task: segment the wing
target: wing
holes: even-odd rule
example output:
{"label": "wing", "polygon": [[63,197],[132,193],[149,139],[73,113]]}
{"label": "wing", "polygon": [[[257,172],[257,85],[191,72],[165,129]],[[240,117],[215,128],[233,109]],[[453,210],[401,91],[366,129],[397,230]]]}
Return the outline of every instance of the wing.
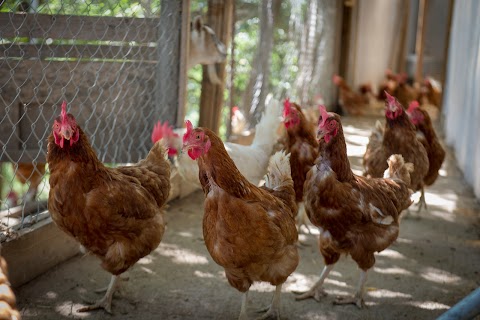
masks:
{"label": "wing", "polygon": [[219,264],[227,268],[241,268],[253,263],[266,263],[279,252],[279,248],[294,244],[297,238],[297,233],[294,218],[289,215],[284,205],[279,201],[268,195],[263,200],[235,198],[216,186],[212,186],[205,202],[205,212],[203,224],[205,243],[214,260]]}

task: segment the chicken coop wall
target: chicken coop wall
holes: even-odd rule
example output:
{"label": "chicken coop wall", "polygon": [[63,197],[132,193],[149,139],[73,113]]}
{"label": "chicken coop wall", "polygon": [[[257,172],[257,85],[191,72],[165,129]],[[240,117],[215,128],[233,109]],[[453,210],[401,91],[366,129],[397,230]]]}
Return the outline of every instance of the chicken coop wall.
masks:
{"label": "chicken coop wall", "polygon": [[464,0],[455,1],[448,57],[448,64],[443,113],[446,142],[453,147],[458,163],[464,174],[466,180],[473,186],[476,197],[480,199],[480,129],[478,125],[480,118],[480,94],[478,88],[480,88],[480,25],[476,22],[480,14],[480,2]]}
{"label": "chicken coop wall", "polygon": [[[60,105],[64,99],[68,104],[68,112],[72,113],[88,137],[100,160],[113,165],[136,162],[145,156],[152,145],[150,135],[155,122],[162,120],[176,123],[182,84],[180,72],[185,72],[184,45],[187,41],[182,36],[182,26],[188,25],[188,16],[183,13],[185,2],[172,0],[157,0],[141,4],[115,0],[98,3],[57,1],[39,2],[33,1],[5,1],[0,6],[0,156],[1,242],[10,239],[13,231],[32,225],[39,219],[47,218],[49,214],[38,214],[46,209],[46,198],[48,194],[48,167],[45,174],[46,141],[55,117],[60,114]],[[28,194],[35,187],[33,196]],[[38,185],[32,181],[38,178]],[[14,200],[13,193],[19,194]]]}

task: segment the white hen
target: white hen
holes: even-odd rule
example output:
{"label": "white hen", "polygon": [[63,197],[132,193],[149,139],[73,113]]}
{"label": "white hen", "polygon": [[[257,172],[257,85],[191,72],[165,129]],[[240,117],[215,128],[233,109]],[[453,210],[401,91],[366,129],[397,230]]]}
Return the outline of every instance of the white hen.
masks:
{"label": "white hen", "polygon": [[[239,170],[252,184],[259,185],[267,171],[268,163],[273,151],[273,147],[277,140],[277,129],[281,121],[280,116],[282,109],[278,101],[271,99],[267,106],[262,118],[255,128],[255,136],[251,145],[246,146],[229,142],[225,142],[225,148]],[[172,173],[177,172],[176,180],[181,179],[174,184],[179,185],[177,193],[180,199],[201,188],[198,175],[198,164],[185,154],[177,153],[179,155],[174,158],[174,168],[172,168]],[[182,138],[186,129],[182,128],[173,130],[178,136],[172,135],[164,137],[170,149],[181,150],[182,144]],[[172,194],[171,198],[178,196]]]}

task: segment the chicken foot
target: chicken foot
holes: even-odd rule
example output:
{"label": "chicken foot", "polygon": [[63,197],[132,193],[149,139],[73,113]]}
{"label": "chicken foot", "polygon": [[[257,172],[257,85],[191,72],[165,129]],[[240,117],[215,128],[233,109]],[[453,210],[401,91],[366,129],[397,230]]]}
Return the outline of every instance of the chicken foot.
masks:
{"label": "chicken foot", "polygon": [[266,312],[256,320],[260,320],[271,319],[277,320],[280,320],[280,309],[281,289],[283,284],[281,284],[276,286],[276,288],[272,301],[271,305],[269,307],[262,309],[258,311],[259,313]]}
{"label": "chicken foot", "polygon": [[351,304],[355,304],[358,308],[362,309],[365,305],[363,297],[365,283],[367,279],[367,275],[368,269],[367,271],[361,270],[360,278],[359,281],[356,294],[352,297],[338,297],[334,302],[334,304],[339,305]]}
{"label": "chicken foot", "polygon": [[293,292],[296,294],[300,294],[295,298],[298,302],[298,300],[302,300],[310,298],[312,298],[319,302],[321,298],[327,295],[322,286],[325,280],[330,272],[333,268],[334,264],[330,264],[325,266],[320,276],[320,278],[311,289],[306,292]]}
{"label": "chicken foot", "polygon": [[107,313],[112,314],[111,307],[112,300],[114,292],[115,292],[116,286],[118,280],[118,276],[114,275],[112,275],[112,277],[106,293],[103,298],[102,298],[91,305],[78,309],[77,312],[85,312],[98,309],[103,308]]}

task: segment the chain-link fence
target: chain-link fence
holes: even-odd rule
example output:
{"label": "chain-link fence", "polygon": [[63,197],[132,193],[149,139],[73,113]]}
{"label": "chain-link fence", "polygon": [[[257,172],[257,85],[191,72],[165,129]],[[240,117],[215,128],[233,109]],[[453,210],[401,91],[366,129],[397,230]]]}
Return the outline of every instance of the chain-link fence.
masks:
{"label": "chain-link fence", "polygon": [[63,100],[68,101],[68,111],[72,113],[88,137],[100,160],[112,164],[135,162],[146,155],[151,146],[150,135],[154,122],[168,120],[172,123],[176,120],[178,92],[178,72],[172,76],[172,63],[178,67],[180,57],[179,46],[181,15],[181,1],[159,0],[134,1],[120,0],[96,2],[61,0],[45,1],[29,0],[0,2],[0,101],[1,221],[2,240],[11,235],[9,231],[24,227],[48,216],[46,209],[46,200],[48,196],[48,169],[45,164],[46,142],[54,119],[60,112],[60,105]]}

